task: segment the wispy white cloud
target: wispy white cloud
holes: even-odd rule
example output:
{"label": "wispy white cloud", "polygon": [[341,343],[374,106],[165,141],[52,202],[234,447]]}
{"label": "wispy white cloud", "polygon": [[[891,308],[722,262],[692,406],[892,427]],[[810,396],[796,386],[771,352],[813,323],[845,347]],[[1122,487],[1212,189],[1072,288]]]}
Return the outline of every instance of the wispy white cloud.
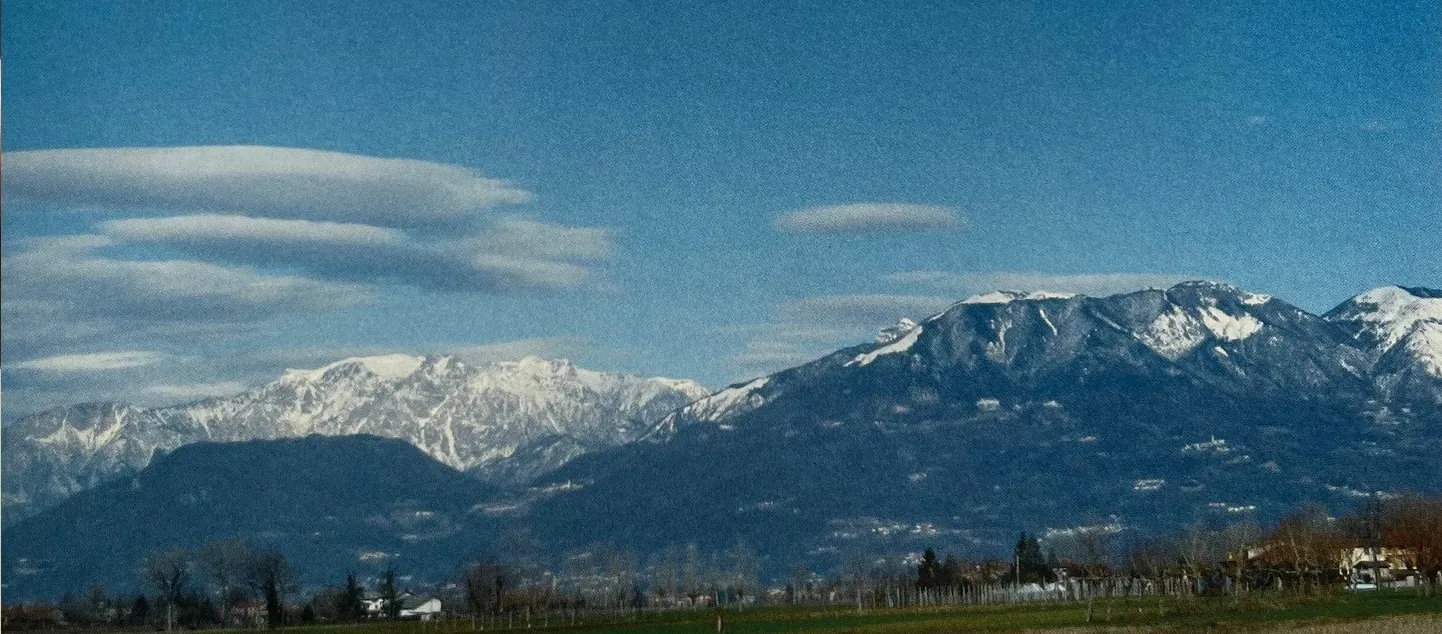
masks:
{"label": "wispy white cloud", "polygon": [[109,237],[130,243],[162,245],[198,259],[247,266],[299,270],[317,278],[382,285],[399,284],[433,290],[507,293],[574,288],[588,279],[593,261],[609,257],[612,247],[609,232],[603,229],[567,227],[527,219],[507,218],[470,237],[459,239],[416,238],[400,230],[360,224],[212,215],[197,215],[161,218],[138,218],[101,222],[98,228]]}
{"label": "wispy white cloud", "polygon": [[186,260],[134,261],[95,255],[92,250],[112,243],[102,236],[72,236],[59,239],[34,240],[27,243],[28,250],[4,258],[3,294],[5,303],[35,301],[66,307],[75,315],[121,320],[131,318],[161,322],[186,321],[256,321],[277,315],[347,307],[367,300],[370,291],[360,285],[326,282],[290,275],[263,275],[247,269]]}
{"label": "wispy white cloud", "polygon": [[1361,130],[1372,132],[1391,132],[1403,129],[1405,126],[1400,122],[1394,120],[1382,118],[1375,118],[1367,120],[1360,125]]}
{"label": "wispy white cloud", "polygon": [[778,304],[774,322],[730,326],[724,330],[746,336],[744,350],[727,358],[738,371],[737,379],[792,367],[821,357],[838,349],[872,341],[880,328],[894,325],[903,317],[919,320],[942,310],[955,301],[947,297],[923,295],[859,294],[837,294],[788,299]]}
{"label": "wispy white cloud", "polygon": [[214,382],[169,384],[150,385],[144,388],[144,392],[163,402],[185,402],[220,396],[237,394],[246,390],[249,386],[239,381],[218,381]]}
{"label": "wispy white cloud", "polygon": [[466,345],[452,345],[433,344],[432,348],[438,352],[454,354],[471,364],[479,364],[515,360],[530,356],[552,359],[563,358],[574,358],[591,350],[592,345],[589,339],[583,337],[567,336],[558,336],[523,339],[519,340]]}
{"label": "wispy white cloud", "polygon": [[422,356],[433,355],[454,355],[471,364],[483,364],[500,361],[510,361],[532,356],[551,359],[576,357],[591,350],[591,342],[584,337],[570,336],[551,336],[510,340],[483,342],[421,342],[398,345],[390,344],[365,344],[263,348],[232,355],[224,360],[225,365],[250,374],[258,380],[267,380],[276,376],[284,369],[315,369],[345,358],[398,354]]}
{"label": "wispy white cloud", "polygon": [[[93,349],[164,349],[242,337],[282,318],[341,310],[368,302],[373,295],[370,286],[325,281],[287,274],[262,274],[248,268],[182,260],[136,261],[98,255],[94,250],[112,243],[103,236],[73,236],[64,238],[18,241],[15,248],[25,250],[3,257],[3,275],[0,279],[0,310],[5,326],[0,332],[0,342],[7,359],[49,356]],[[9,382],[6,390],[27,388]]]}
{"label": "wispy white cloud", "polygon": [[252,216],[362,222],[383,226],[405,226],[458,220],[492,206],[527,202],[531,194],[503,181],[486,177],[464,167],[417,160],[384,158],[309,149],[257,146],[206,146],[198,147],[65,149],[8,152],[5,158],[5,204],[33,201],[72,207],[136,212],[235,213]]}
{"label": "wispy white cloud", "polygon": [[1038,272],[1007,272],[1003,271],[965,272],[930,270],[920,270],[894,273],[888,278],[894,283],[945,292],[959,299],[968,295],[998,290],[1066,292],[1094,296],[1104,296],[1149,288],[1166,288],[1180,282],[1200,278],[1189,275],[1136,273],[1057,274]]}
{"label": "wispy white cloud", "polygon": [[478,254],[471,259],[472,268],[489,279],[495,281],[495,289],[500,291],[526,289],[562,289],[578,286],[587,279],[588,269],[571,263],[494,254]]}
{"label": "wispy white cloud", "polygon": [[111,371],[137,368],[156,364],[164,360],[167,355],[154,351],[110,351],[104,352],[55,355],[31,359],[5,366],[5,370],[13,370],[68,374]]}
{"label": "wispy white cloud", "polygon": [[407,239],[403,231],[353,223],[342,223],[211,214],[197,214],[184,216],[157,218],[136,218],[106,221],[98,224],[100,232],[114,239],[135,242],[154,242],[210,248],[219,245],[288,244],[309,244],[340,247],[401,244]]}
{"label": "wispy white cloud", "polygon": [[894,324],[900,317],[921,318],[938,312],[955,302],[951,297],[931,295],[855,294],[815,296],[788,300],[781,304],[780,313],[787,321],[797,324],[822,325],[866,325],[877,327]]}
{"label": "wispy white cloud", "polygon": [[964,225],[961,216],[953,209],[941,206],[891,203],[856,203],[803,209],[785,213],[776,219],[774,225],[778,230],[794,232],[813,233],[904,232],[956,229]]}
{"label": "wispy white cloud", "polygon": [[729,360],[744,371],[743,375],[748,376],[752,374],[771,372],[781,369],[800,365],[825,355],[832,350],[816,343],[779,338],[781,339],[755,339],[748,341],[743,351],[730,357]]}
{"label": "wispy white cloud", "polygon": [[578,262],[596,261],[609,258],[615,250],[611,233],[608,229],[563,226],[515,216],[510,216],[499,220],[481,233],[464,241],[472,249],[478,252],[497,255]]}
{"label": "wispy white cloud", "polygon": [[[395,346],[332,346],[305,351],[232,353],[236,343],[263,341],[264,330],[364,305],[389,288],[401,286],[439,292],[513,294],[605,286],[597,273],[615,253],[611,229],[568,226],[513,214],[496,215],[495,207],[528,202],[532,195],[518,187],[459,166],[292,148],[240,146],[50,150],[7,153],[4,199],[7,214],[68,208],[96,221],[84,235],[6,240],[0,303],[5,358],[25,360],[5,367],[5,388],[16,408],[31,409],[84,400],[120,398],[145,404],[212,395],[275,377],[277,354],[300,366],[323,365],[339,358],[396,351]],[[575,356],[588,350],[589,342],[572,336],[479,344],[406,344],[403,351],[419,354],[453,351],[476,363],[523,356]],[[135,356],[99,356],[91,350],[167,350],[163,365]]]}

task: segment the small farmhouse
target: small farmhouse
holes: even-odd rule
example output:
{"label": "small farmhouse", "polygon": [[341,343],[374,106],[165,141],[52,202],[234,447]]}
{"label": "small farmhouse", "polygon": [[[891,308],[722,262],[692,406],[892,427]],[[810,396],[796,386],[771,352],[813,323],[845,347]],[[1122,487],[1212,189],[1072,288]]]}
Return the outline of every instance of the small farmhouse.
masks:
{"label": "small farmhouse", "polygon": [[1360,547],[1343,551],[1338,571],[1352,589],[1361,590],[1383,588],[1412,587],[1416,585],[1418,572],[1413,564],[1414,554],[1406,549],[1373,547],[1365,548]]}
{"label": "small farmhouse", "polygon": [[401,600],[401,609],[399,615],[402,618],[418,619],[424,621],[433,620],[440,615],[442,607],[441,601],[437,598],[426,596],[407,596]]}

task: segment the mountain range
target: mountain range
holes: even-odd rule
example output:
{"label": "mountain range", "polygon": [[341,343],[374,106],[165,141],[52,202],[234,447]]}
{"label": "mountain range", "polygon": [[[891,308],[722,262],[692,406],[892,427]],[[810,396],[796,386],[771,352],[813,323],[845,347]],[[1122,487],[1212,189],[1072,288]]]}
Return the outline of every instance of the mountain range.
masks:
{"label": "mountain range", "polygon": [[29,416],[3,429],[3,501],[7,525],[49,507],[78,492],[143,469],[156,455],[196,442],[368,434],[405,440],[444,464],[501,484],[523,482],[582,454],[636,440],[662,415],[709,393],[694,381],[600,373],[575,367],[571,362],[532,359],[475,366],[451,356],[418,357],[390,355],[343,360],[315,370],[288,370],[276,381],[241,394],[170,407],[144,408],[112,403],[76,405]]}
{"label": "mountain range", "polygon": [[[964,300],[938,314],[885,329],[875,342],[844,348],[805,364],[706,394],[695,383],[615,378],[657,403],[613,406],[630,414],[583,425],[534,415],[504,426],[487,418],[518,411],[479,395],[440,418],[432,412],[445,398],[411,396],[414,385],[435,386],[453,371],[470,377],[545,365],[544,377],[586,372],[535,359],[489,369],[464,368],[451,358],[351,360],[317,371],[295,373],[247,395],[147,412],[150,447],[162,447],[166,430],[214,429],[230,419],[259,439],[306,434],[376,433],[406,440],[440,463],[506,487],[482,490],[472,477],[450,497],[473,504],[462,513],[432,498],[401,508],[414,513],[438,512],[469,528],[433,538],[423,535],[390,550],[354,544],[331,552],[335,571],[354,564],[361,551],[419,552],[460,535],[523,534],[536,549],[554,554],[604,541],[647,552],[692,541],[713,552],[745,540],[773,573],[800,562],[821,570],[861,554],[916,552],[927,546],[973,554],[1002,553],[1020,530],[1037,531],[1058,545],[1079,531],[1143,535],[1201,521],[1272,520],[1302,501],[1321,501],[1337,509],[1367,497],[1442,490],[1442,290],[1385,286],[1355,297],[1320,316],[1282,301],[1209,281],[1098,298],[1054,293],[991,293]],[[5,530],[6,588],[55,588],[60,572],[13,576],[15,558],[37,561],[112,538],[95,527],[111,522],[130,526],[147,521],[125,510],[152,501],[120,498],[108,484]],[[16,493],[33,497],[62,470],[99,481],[116,477],[46,457],[29,445],[58,434],[74,446],[122,447],[104,427],[63,422],[76,415],[50,412],[5,431],[5,483],[9,497],[13,455],[32,479]],[[475,444],[451,441],[437,421],[465,419]],[[294,506],[275,510],[308,527],[322,521],[310,509]],[[307,552],[331,541],[323,537],[285,543]],[[328,386],[315,392],[286,386],[312,381]],[[158,504],[200,493],[167,492]],[[166,477],[178,487],[204,475]],[[345,394],[334,408],[323,394]],[[77,476],[71,490],[94,486]],[[582,388],[588,402],[609,402]],[[222,415],[196,416],[187,407]],[[157,478],[149,468],[134,478]]]}
{"label": "mountain range", "polygon": [[1102,298],[1054,294],[995,293],[971,298],[920,322],[891,329],[875,343],[843,349],[804,365],[726,388],[670,414],[641,442],[579,459],[537,480],[537,486],[571,483],[572,492],[542,501],[528,511],[542,539],[569,544],[587,538],[573,527],[584,517],[585,533],[612,536],[645,549],[699,537],[716,549],[740,536],[776,557],[806,553],[820,564],[849,552],[918,551],[927,544],[969,552],[1001,552],[1021,529],[1063,536],[1086,524],[1092,530],[1166,531],[1195,521],[1272,520],[1302,501],[1315,500],[1342,507],[1368,495],[1442,491],[1442,371],[1435,364],[1442,305],[1437,290],[1386,288],[1359,295],[1321,317],[1280,300],[1215,283],[1195,282]]}

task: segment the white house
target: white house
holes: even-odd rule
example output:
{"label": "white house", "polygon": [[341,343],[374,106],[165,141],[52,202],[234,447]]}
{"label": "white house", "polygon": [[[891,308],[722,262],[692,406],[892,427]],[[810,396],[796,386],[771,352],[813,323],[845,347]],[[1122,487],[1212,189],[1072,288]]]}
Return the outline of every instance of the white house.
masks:
{"label": "white house", "polygon": [[400,618],[414,618],[424,621],[428,621],[434,619],[441,613],[442,605],[441,601],[437,598],[426,596],[408,596],[401,600],[401,609],[399,613]]}
{"label": "white house", "polygon": [[1413,587],[1417,580],[1417,571],[1410,560],[1414,557],[1413,553],[1405,549],[1389,548],[1354,548],[1343,552],[1339,566],[1339,571],[1348,581],[1348,585],[1353,589],[1375,589],[1381,587]]}
{"label": "white house", "polygon": [[[362,600],[362,604],[368,616],[372,618],[380,618],[386,615],[387,601],[378,593],[367,593]],[[403,617],[407,616],[405,610],[411,602],[423,597],[417,597],[408,591],[403,591],[396,597],[401,606],[401,611],[399,616]]]}

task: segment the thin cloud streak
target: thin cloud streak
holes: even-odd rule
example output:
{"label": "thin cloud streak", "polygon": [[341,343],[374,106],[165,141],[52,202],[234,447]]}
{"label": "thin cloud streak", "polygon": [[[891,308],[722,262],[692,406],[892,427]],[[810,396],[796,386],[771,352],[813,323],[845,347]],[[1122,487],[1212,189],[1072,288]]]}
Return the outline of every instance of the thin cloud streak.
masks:
{"label": "thin cloud streak", "polygon": [[107,236],[128,243],[165,246],[198,259],[252,267],[293,269],[321,279],[382,285],[406,285],[428,290],[455,292],[514,293],[561,290],[581,285],[590,276],[591,268],[574,262],[591,262],[611,255],[610,233],[602,229],[565,227],[532,220],[508,218],[469,239],[429,241],[414,239],[398,230],[358,224],[208,215],[161,218],[141,218],[103,222],[99,227]]}
{"label": "thin cloud streak", "polygon": [[726,358],[738,372],[738,379],[772,372],[802,364],[824,356],[838,349],[872,341],[878,330],[896,323],[903,317],[919,320],[943,310],[955,302],[949,297],[922,295],[862,294],[840,294],[797,298],[784,301],[777,305],[775,322],[730,327],[732,331],[749,335],[744,350]]}
{"label": "thin cloud streak", "polygon": [[872,232],[913,232],[957,229],[963,226],[962,218],[955,210],[940,206],[891,203],[857,203],[803,209],[789,212],[778,217],[773,224],[776,229],[789,232],[838,234]]}
{"label": "thin cloud streak", "polygon": [[161,362],[166,358],[165,354],[153,351],[111,351],[105,352],[56,355],[32,359],[5,366],[5,370],[9,371],[13,370],[63,374],[102,372],[130,369],[153,365]]}
{"label": "thin cloud streak", "polygon": [[1003,290],[1030,292],[1037,291],[1053,291],[1098,296],[1105,296],[1149,288],[1167,288],[1183,281],[1200,279],[1193,275],[1134,273],[1061,274],[1037,272],[1010,272],[1000,271],[978,272],[962,272],[931,270],[919,270],[894,273],[887,278],[894,283],[947,292],[960,296]]}
{"label": "thin cloud streak", "polygon": [[377,225],[402,227],[460,220],[493,206],[529,202],[532,194],[503,181],[486,177],[468,168],[417,160],[383,158],[309,149],[260,146],[197,146],[193,147],[64,149],[9,152],[5,158],[5,203],[34,202],[82,209],[125,210],[131,213],[177,212],[200,213],[222,212],[267,217],[339,221],[358,220]]}
{"label": "thin cloud streak", "polygon": [[813,325],[822,324],[881,327],[893,324],[901,317],[919,318],[929,316],[944,309],[956,301],[951,297],[928,295],[859,294],[844,294],[807,297],[784,301],[780,307],[780,313],[788,322]]}

